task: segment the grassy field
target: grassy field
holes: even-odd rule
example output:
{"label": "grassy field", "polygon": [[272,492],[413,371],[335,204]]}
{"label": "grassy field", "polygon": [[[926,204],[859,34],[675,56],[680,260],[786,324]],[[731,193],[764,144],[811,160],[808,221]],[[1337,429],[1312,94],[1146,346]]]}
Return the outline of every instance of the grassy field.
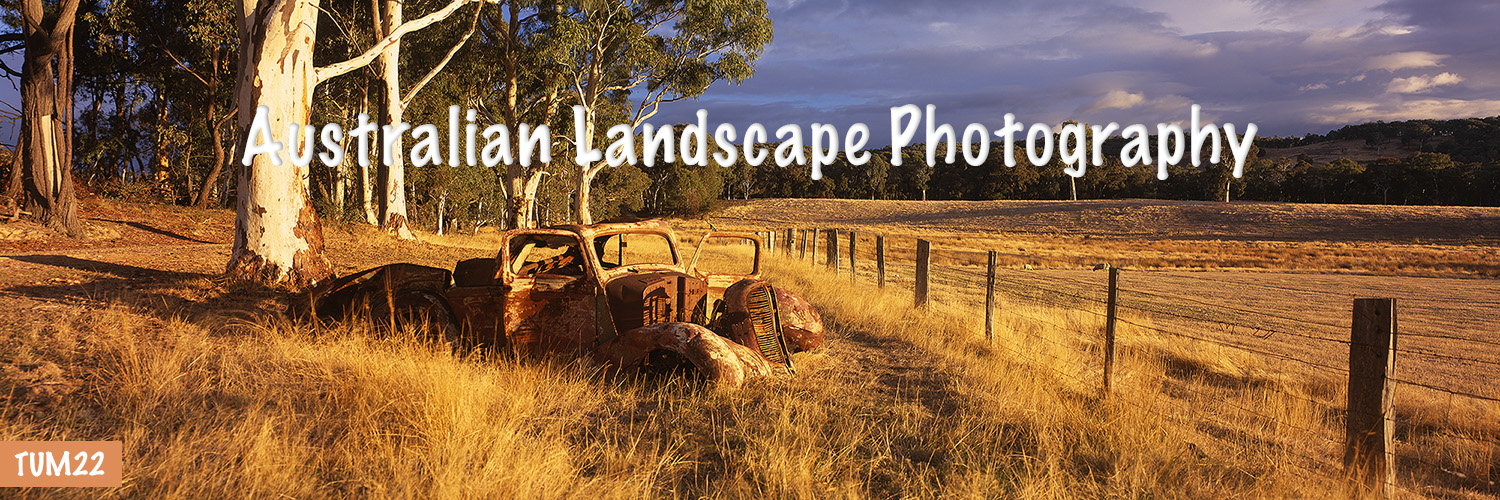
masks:
{"label": "grassy field", "polygon": [[[910,290],[916,237],[933,242],[932,300],[983,316],[986,250],[998,251],[997,294],[1010,303],[1039,304],[1083,313],[1081,322],[1064,322],[1001,304],[997,314],[1001,321],[1017,319],[1066,330],[1075,341],[1067,349],[1092,352],[1103,335],[1107,273],[1093,269],[1103,262],[1122,268],[1119,292],[1122,324],[1132,325],[1175,375],[1219,381],[1187,391],[1168,385],[1161,389],[1190,401],[1180,413],[1201,424],[1249,417],[1288,435],[1331,446],[1316,458],[1328,463],[1339,463],[1352,299],[1389,296],[1398,300],[1400,337],[1396,362],[1398,467],[1425,495],[1445,488],[1496,493],[1494,481],[1500,474],[1500,389],[1492,382],[1500,369],[1500,282],[1494,279],[1498,245],[1493,240],[1500,210],[1482,208],[1322,206],[1246,203],[1231,204],[1140,200],[1069,202],[903,202],[842,200],[755,200],[730,207],[711,218],[717,225],[753,229],[820,228],[841,230],[841,266],[849,273],[848,232],[856,232],[858,282],[875,282],[875,235],[885,236],[888,283]],[[1227,389],[1268,383],[1301,385],[1291,397],[1315,412],[1319,423],[1287,425],[1250,403],[1224,411],[1201,411],[1200,405],[1235,392]],[[1208,364],[1180,360],[1183,352],[1235,354]],[[815,252],[793,251],[802,259],[824,265],[827,241],[821,239]],[[1018,357],[1046,356],[1033,341],[1017,351]],[[1102,371],[1096,352],[1082,361],[1091,370]],[[1148,224],[1158,230],[1148,236],[1137,228]]]}
{"label": "grassy field", "polygon": [[[1102,273],[1078,269],[1097,257],[1014,263],[1013,279],[1036,272],[1034,284],[1003,296],[994,341],[984,339],[982,317],[975,314],[967,254],[953,253],[933,306],[915,310],[895,268],[892,286],[880,290],[866,276],[857,283],[799,259],[769,259],[767,277],[817,304],[830,328],[826,348],[796,355],[796,376],[758,381],[740,390],[722,390],[691,379],[613,378],[573,359],[496,359],[494,354],[453,355],[399,336],[378,336],[361,325],[297,325],[280,316],[282,297],[217,282],[228,248],[183,240],[50,251],[20,248],[0,255],[0,365],[9,396],[0,413],[0,439],[120,439],[127,450],[126,486],[113,490],[32,490],[26,497],[238,498],[249,497],[552,498],[596,497],[857,498],[919,497],[1048,498],[1323,498],[1341,494],[1336,444],[1343,393],[1338,380],[1318,379],[1259,355],[1163,333],[1196,330],[1147,311],[1127,311],[1111,395],[1100,395],[1099,341],[1097,312],[1080,299],[1035,300],[1033,290],[1097,294]],[[1446,471],[1404,466],[1405,496],[1484,498],[1498,493],[1495,408],[1417,418],[1448,405],[1407,399],[1404,421],[1425,423],[1424,433],[1404,433],[1403,461],[1438,460]],[[493,254],[493,236],[428,238],[430,243],[393,241],[366,228],[330,227],[329,253],[343,272],[395,261],[450,266],[458,259]],[[1252,272],[1192,272],[1219,280],[1271,275],[1321,280],[1298,288],[1336,287],[1375,275],[1300,268],[1295,273]],[[945,241],[1001,241],[1005,234],[952,232]],[[840,212],[801,212],[797,225],[831,223]],[[1009,244],[1027,249],[1080,236],[1063,234]],[[111,207],[121,220],[164,231],[145,217],[128,221],[130,207]],[[1431,269],[1400,269],[1398,279],[1430,279]],[[180,217],[222,221],[222,212],[183,212]],[[1470,298],[1492,280],[1444,278],[1471,284]],[[130,224],[114,223],[127,240],[133,231],[161,235]],[[705,229],[701,221],[677,221],[689,235]],[[904,222],[910,234],[942,229]],[[1458,285],[1433,281],[1429,295]],[[1194,296],[1173,284],[1159,289]]]}

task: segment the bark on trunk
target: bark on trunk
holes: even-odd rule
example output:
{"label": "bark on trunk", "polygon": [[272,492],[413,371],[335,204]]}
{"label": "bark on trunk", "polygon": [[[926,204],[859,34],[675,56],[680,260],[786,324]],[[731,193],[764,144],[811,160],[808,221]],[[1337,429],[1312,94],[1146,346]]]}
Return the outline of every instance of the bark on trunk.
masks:
{"label": "bark on trunk", "polygon": [[535,201],[543,179],[549,174],[544,171],[539,171],[534,173],[525,183],[522,192],[522,198],[528,204],[524,209],[522,213],[524,217],[522,227],[534,227],[538,225],[538,221],[536,217]]}
{"label": "bark on trunk", "polygon": [[[206,208],[213,192],[213,188],[218,184],[226,160],[222,137],[222,123],[214,123],[210,133],[213,146],[213,154],[214,162],[208,175],[203,179],[201,188],[195,201],[194,206],[198,208]],[[210,116],[212,116],[212,105],[210,105]]]}
{"label": "bark on trunk", "polygon": [[18,137],[17,146],[12,151],[12,155],[6,180],[4,190],[0,192],[0,198],[8,200],[15,200],[20,195],[22,187],[21,176],[23,166],[22,157],[20,150],[21,141]]}
{"label": "bark on trunk", "polygon": [[214,163],[208,175],[203,179],[201,187],[194,202],[194,206],[201,209],[207,207],[215,185],[219,182],[219,178],[225,161],[225,152],[223,147],[222,132],[223,120],[216,120],[217,112],[218,71],[220,51],[216,47],[211,54],[211,70],[207,83],[209,100],[206,106],[207,120],[212,120],[210,133],[214,157]]}
{"label": "bark on trunk", "polygon": [[82,226],[76,216],[76,202],[71,167],[71,147],[70,138],[72,89],[71,85],[72,63],[70,42],[78,0],[68,0],[61,8],[57,22],[49,28],[43,26],[43,10],[40,0],[24,0],[21,7],[23,32],[26,42],[22,75],[22,132],[17,153],[23,156],[21,177],[27,210],[38,220],[53,229],[75,237],[83,236]]}
{"label": "bark on trunk", "polygon": [[593,179],[599,170],[594,170],[590,171],[589,167],[584,166],[580,166],[580,179],[577,189],[577,195],[572,201],[573,207],[578,223],[586,225],[594,223],[588,199],[591,194],[591,184]]}
{"label": "bark on trunk", "polygon": [[[376,192],[370,166],[365,164],[359,164],[362,207],[366,223],[372,225],[379,225],[379,220],[376,209]],[[369,94],[367,86],[361,101],[361,113],[369,113]]]}
{"label": "bark on trunk", "polygon": [[[301,0],[242,0],[239,29],[241,53],[237,78],[238,120],[243,145],[260,106],[266,106],[270,132],[284,142],[282,165],[274,165],[269,154],[254,155],[251,164],[239,169],[235,242],[226,273],[232,277],[272,285],[311,286],[333,274],[325,255],[321,224],[306,192],[309,166],[297,166],[291,160],[293,150],[304,146],[299,137],[283,137],[289,124],[307,124],[314,87],[313,45],[316,38],[317,4]],[[255,144],[263,140],[254,136]]]}

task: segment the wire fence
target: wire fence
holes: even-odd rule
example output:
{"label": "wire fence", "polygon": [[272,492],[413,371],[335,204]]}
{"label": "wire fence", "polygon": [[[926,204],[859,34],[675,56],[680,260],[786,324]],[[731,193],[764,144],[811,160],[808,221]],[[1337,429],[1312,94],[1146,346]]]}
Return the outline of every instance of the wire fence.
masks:
{"label": "wire fence", "polygon": [[[1360,457],[1370,452],[1364,435],[1352,429],[1364,422],[1389,421],[1380,452],[1388,462],[1378,473],[1392,488],[1423,496],[1442,491],[1500,495],[1500,329],[1500,281],[1430,278],[1247,272],[1196,272],[1165,269],[1111,270],[1109,265],[1009,251],[968,248],[959,241],[931,242],[912,236],[889,236],[835,229],[782,228],[761,232],[770,253],[837,270],[855,282],[912,290],[917,306],[925,300],[983,314],[990,345],[1062,381],[1109,390],[1109,375],[1121,355],[1143,360],[1164,371],[1163,382],[1145,397],[1115,397],[1110,399],[1196,430],[1195,450],[1295,468],[1342,481],[1357,475],[1370,482]],[[1377,368],[1360,365],[1368,347],[1360,337],[1357,301],[1364,297],[1390,298],[1389,343]],[[1009,326],[1005,335],[990,334],[997,323]]]}

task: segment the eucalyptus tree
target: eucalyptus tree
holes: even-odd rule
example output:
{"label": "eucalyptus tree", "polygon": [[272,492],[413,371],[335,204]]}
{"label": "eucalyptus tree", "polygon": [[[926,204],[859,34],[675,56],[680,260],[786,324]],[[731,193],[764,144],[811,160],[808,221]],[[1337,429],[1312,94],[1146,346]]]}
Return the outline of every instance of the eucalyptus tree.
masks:
{"label": "eucalyptus tree", "polygon": [[324,253],[321,224],[308,196],[309,153],[313,146],[297,137],[283,137],[284,146],[270,137],[281,131],[299,131],[308,121],[317,84],[365,66],[382,56],[406,34],[435,24],[476,0],[452,0],[444,6],[418,19],[394,23],[377,42],[353,58],[316,67],[313,57],[320,15],[318,0],[241,0],[238,16],[240,56],[234,90],[242,139],[250,140],[240,153],[243,159],[238,182],[235,241],[226,272],[232,278],[297,287],[315,284],[333,273]]}
{"label": "eucalyptus tree", "polygon": [[[725,81],[737,84],[753,74],[755,62],[774,32],[764,0],[588,0],[573,6],[555,27],[559,36],[569,40],[567,55],[571,68],[568,82],[573,99],[581,109],[582,132],[574,131],[584,144],[572,144],[577,151],[592,151],[601,112],[612,106],[622,106],[629,134],[658,112],[662,104],[698,97],[714,82]],[[592,181],[608,163],[583,155],[577,165],[573,215],[579,223],[593,223],[590,207]]]}
{"label": "eucalyptus tree", "polygon": [[[481,12],[476,9],[474,19],[461,39],[416,83],[404,91],[401,82],[401,52],[402,44],[398,35],[386,46],[374,63],[384,85],[382,116],[381,122],[394,125],[403,122],[406,110],[418,94],[452,59],[474,32]],[[384,165],[384,186],[381,221],[382,228],[402,239],[415,239],[408,226],[406,191],[406,178],[402,154],[389,155],[393,161]],[[404,23],[404,10],[405,0],[380,0],[372,3],[372,9],[378,5],[379,12],[372,16],[374,32],[381,39],[390,38]],[[402,142],[399,135],[393,143],[382,142],[382,147],[390,147],[397,151],[402,150]]]}
{"label": "eucalyptus tree", "polygon": [[[73,113],[72,85],[73,75],[73,29],[80,0],[65,0],[53,6],[52,12],[47,12],[41,0],[20,0],[19,7],[24,49],[21,75],[22,127],[16,151],[21,159],[12,177],[20,181],[21,193],[7,192],[8,197],[22,195],[26,206],[32,215],[49,227],[76,237],[82,235],[82,226],[77,216],[71,164]],[[7,191],[14,191],[16,183],[8,183]]]}

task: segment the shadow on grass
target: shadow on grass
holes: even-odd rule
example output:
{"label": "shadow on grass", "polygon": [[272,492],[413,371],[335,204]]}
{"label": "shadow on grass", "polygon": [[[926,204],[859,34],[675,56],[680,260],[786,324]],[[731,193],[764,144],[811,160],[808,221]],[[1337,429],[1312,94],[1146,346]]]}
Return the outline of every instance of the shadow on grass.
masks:
{"label": "shadow on grass", "polygon": [[20,261],[106,275],[80,282],[26,285],[10,287],[7,292],[34,299],[72,303],[90,307],[101,307],[117,303],[132,306],[138,311],[164,320],[181,319],[213,330],[231,320],[255,320],[284,315],[290,296],[284,291],[251,284],[224,284],[218,275],[155,269],[63,255],[21,255],[6,257]]}

